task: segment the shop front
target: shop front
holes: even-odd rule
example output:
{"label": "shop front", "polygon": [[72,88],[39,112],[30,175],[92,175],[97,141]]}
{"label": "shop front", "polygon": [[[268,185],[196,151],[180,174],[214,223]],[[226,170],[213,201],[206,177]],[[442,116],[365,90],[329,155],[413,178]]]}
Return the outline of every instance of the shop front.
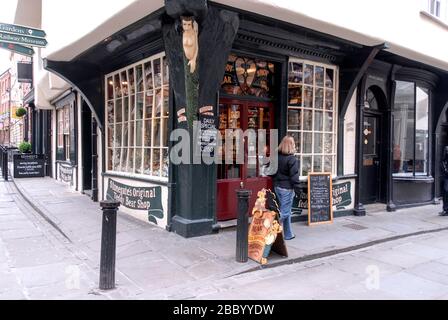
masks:
{"label": "shop front", "polygon": [[[381,54],[386,45],[368,47],[308,29],[229,7],[208,3],[207,9],[171,7],[167,6],[130,25],[91,48],[70,62],[45,60],[46,68],[56,73],[79,90],[84,108],[90,111],[89,118],[98,125],[90,127],[91,141],[98,151],[92,151],[92,182],[96,179],[100,199],[114,199],[122,202],[121,211],[186,237],[200,236],[219,231],[222,221],[235,220],[237,215],[236,190],[243,187],[252,191],[250,206],[254,205],[258,190],[274,187],[265,167],[283,135],[289,134],[295,138],[303,188],[294,201],[294,220],[306,220],[308,204],[307,176],[311,173],[330,173],[332,178],[333,208],[336,216],[366,214],[366,204],[383,203],[390,211],[405,206],[433,203],[436,196],[437,166],[433,160],[437,154],[433,137],[443,98],[438,98],[442,89],[441,72],[391,54]],[[172,162],[172,154],[178,152],[177,128],[192,132],[190,120],[204,121],[199,110],[204,110],[216,130],[225,138],[231,132],[230,138],[212,148],[219,158],[232,161],[208,163],[203,159],[198,163],[191,161],[193,154],[181,155],[188,160],[177,165]],[[71,138],[71,123],[74,115],[83,116],[71,108],[73,102],[66,99],[57,103],[57,148],[59,177],[67,177],[77,168],[72,146],[80,143]],[[192,69],[184,47],[184,33],[193,21],[184,15],[192,16],[200,27],[197,39],[190,42],[198,44],[197,70]],[[244,143],[238,144],[234,132],[243,132]],[[265,139],[266,147],[260,150],[259,139]]]}

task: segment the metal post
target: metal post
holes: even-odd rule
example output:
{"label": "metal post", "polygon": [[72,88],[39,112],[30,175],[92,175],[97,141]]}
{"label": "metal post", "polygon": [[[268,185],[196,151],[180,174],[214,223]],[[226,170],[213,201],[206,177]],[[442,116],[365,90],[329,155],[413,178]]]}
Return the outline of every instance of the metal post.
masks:
{"label": "metal post", "polygon": [[3,159],[3,166],[4,180],[7,181],[8,181],[8,149],[5,148],[4,150]]}
{"label": "metal post", "polygon": [[99,204],[103,211],[102,230],[101,250],[100,271],[100,282],[99,286],[101,290],[109,290],[115,288],[115,269],[116,247],[116,222],[117,212],[121,202],[113,201],[103,201]]}
{"label": "metal post", "polygon": [[249,226],[248,221],[248,217],[249,199],[252,193],[250,190],[239,189],[238,191],[237,189],[238,207],[237,236],[236,243],[236,261],[239,262],[244,263],[248,261],[248,228]]}

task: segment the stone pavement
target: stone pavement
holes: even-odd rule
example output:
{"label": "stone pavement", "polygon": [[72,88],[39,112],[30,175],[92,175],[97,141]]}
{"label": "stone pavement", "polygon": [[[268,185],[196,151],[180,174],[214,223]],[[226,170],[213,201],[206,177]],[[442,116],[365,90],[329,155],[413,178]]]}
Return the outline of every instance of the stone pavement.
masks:
{"label": "stone pavement", "polygon": [[[99,267],[101,232],[101,213],[98,203],[94,203],[86,196],[69,190],[66,186],[50,178],[18,179],[11,183],[7,183],[8,193],[19,192],[29,200],[34,207],[52,223],[54,227],[47,223],[47,227],[61,240],[75,258],[74,265],[83,265],[81,272],[89,276],[83,294],[88,299],[93,295],[99,298],[124,299],[186,299],[216,291],[215,283],[239,274],[260,269],[259,265],[252,261],[242,264],[235,262],[235,229],[225,230],[217,234],[194,239],[185,239],[177,235],[135,219],[125,214],[119,214],[117,228],[117,254],[116,273],[118,289],[107,293],[100,292],[96,289]],[[304,223],[294,223],[294,231],[298,237],[287,243],[290,258],[285,259],[274,255],[270,260],[270,266],[305,261],[373,245],[377,241],[410,235],[415,233],[448,228],[448,218],[437,216],[442,207],[433,205],[403,210],[394,213],[380,212],[370,213],[365,217],[347,217],[335,219],[334,224],[309,227]],[[8,232],[9,223],[6,228],[0,235]],[[16,200],[23,205],[24,201]]]}

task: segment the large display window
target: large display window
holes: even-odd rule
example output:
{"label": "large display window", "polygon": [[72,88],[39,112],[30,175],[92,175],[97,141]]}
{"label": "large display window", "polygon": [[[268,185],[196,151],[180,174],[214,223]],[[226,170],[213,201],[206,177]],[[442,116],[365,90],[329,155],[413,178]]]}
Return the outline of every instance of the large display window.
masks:
{"label": "large display window", "polygon": [[297,149],[296,155],[300,161],[300,172],[302,177],[306,177],[310,172],[329,172],[336,175],[336,170],[337,116],[337,71],[337,67],[303,60],[291,59],[289,64],[288,81],[288,134],[294,137]]}
{"label": "large display window", "polygon": [[107,171],[117,173],[140,175],[165,179],[168,177],[168,151],[169,81],[168,65],[163,52],[135,64],[112,73],[105,77],[106,85],[106,121],[107,131],[106,135],[107,153],[106,157],[107,165]]}

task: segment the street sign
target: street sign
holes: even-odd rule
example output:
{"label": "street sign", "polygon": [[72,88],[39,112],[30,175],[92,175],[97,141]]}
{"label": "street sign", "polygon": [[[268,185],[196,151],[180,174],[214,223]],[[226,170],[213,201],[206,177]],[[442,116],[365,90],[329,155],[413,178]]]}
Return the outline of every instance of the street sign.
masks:
{"label": "street sign", "polygon": [[0,48],[3,49],[11,51],[17,53],[22,54],[20,55],[30,56],[30,57],[34,55],[34,50],[31,48],[16,44],[8,43],[4,42],[0,42]]}
{"label": "street sign", "polygon": [[48,43],[45,39],[26,36],[17,35],[0,32],[0,41],[17,44],[21,45],[38,47],[45,48]]}
{"label": "street sign", "polygon": [[4,32],[12,34],[41,38],[45,38],[46,37],[46,33],[42,30],[28,27],[24,26],[1,23],[0,24],[0,32]]}

